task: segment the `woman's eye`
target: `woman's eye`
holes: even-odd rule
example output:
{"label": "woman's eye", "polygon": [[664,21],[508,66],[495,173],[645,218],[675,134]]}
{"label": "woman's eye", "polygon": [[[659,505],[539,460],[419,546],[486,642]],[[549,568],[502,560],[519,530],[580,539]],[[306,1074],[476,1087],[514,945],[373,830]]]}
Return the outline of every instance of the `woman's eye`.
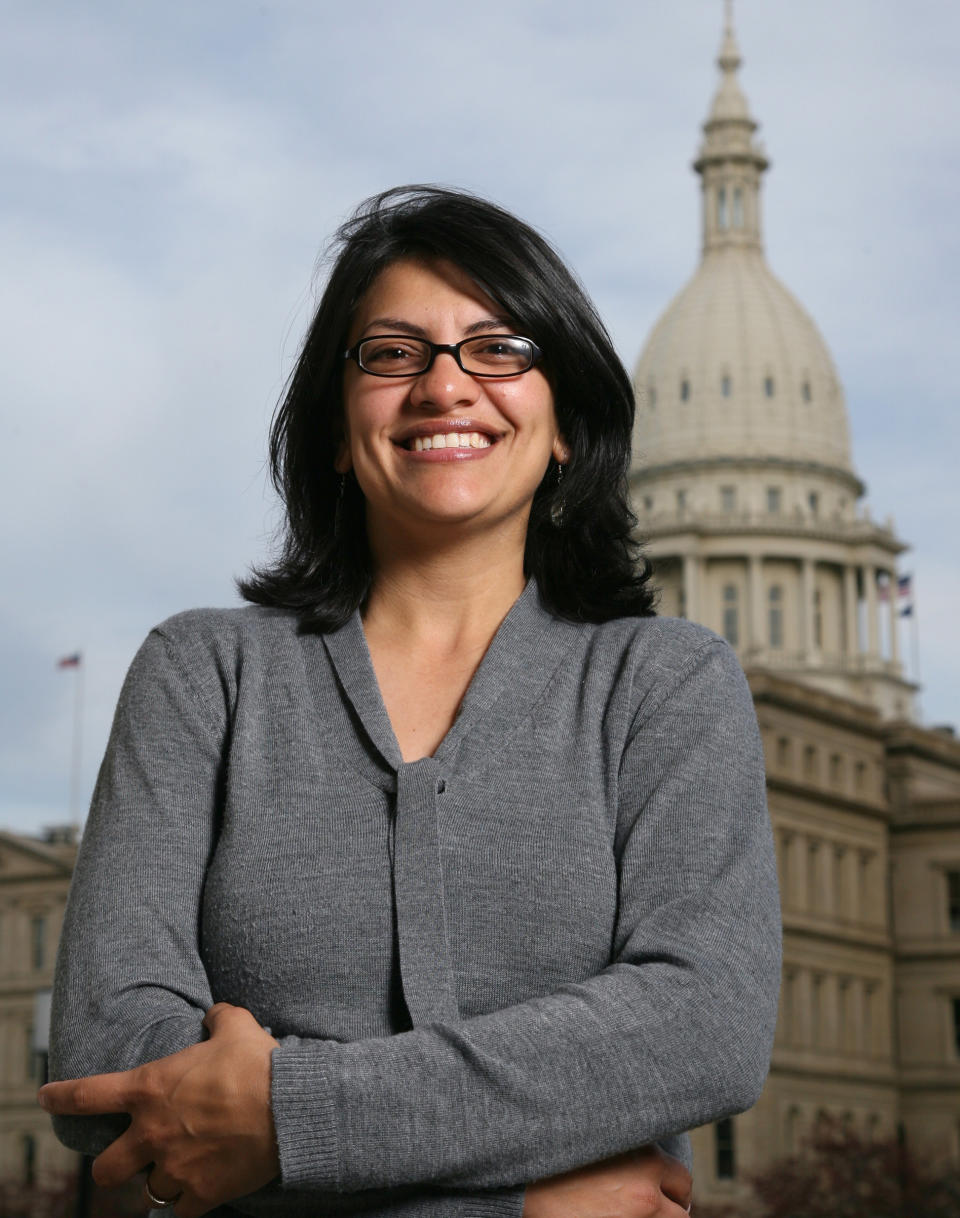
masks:
{"label": "woman's eye", "polygon": [[365,345],[363,352],[363,358],[366,363],[376,363],[380,365],[399,365],[411,360],[420,359],[420,354],[417,348],[393,341],[389,343]]}
{"label": "woman's eye", "polygon": [[525,360],[527,356],[526,344],[521,341],[507,337],[496,337],[480,342],[470,350],[473,358],[488,364],[515,364]]}

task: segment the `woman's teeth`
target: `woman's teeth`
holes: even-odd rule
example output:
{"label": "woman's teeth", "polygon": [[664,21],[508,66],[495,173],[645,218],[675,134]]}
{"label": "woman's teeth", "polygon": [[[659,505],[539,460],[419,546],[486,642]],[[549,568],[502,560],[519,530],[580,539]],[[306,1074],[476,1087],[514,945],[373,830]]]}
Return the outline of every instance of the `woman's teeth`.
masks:
{"label": "woman's teeth", "polygon": [[432,449],[449,448],[485,448],[491,446],[492,442],[491,438],[483,433],[473,432],[452,432],[448,433],[439,433],[432,436],[416,437],[406,446],[414,451],[428,451]]}

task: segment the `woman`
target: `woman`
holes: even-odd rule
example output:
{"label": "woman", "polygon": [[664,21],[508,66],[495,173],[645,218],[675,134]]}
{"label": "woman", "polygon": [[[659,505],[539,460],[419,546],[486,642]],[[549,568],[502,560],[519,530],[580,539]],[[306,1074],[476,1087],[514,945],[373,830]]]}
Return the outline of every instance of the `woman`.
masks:
{"label": "woman", "polygon": [[118,709],[71,891],[55,987],[52,1067],[61,1079],[120,1071],[40,1093],[68,1145],[100,1152],[95,1174],[111,1184],[147,1169],[148,1196],[191,1218],[219,1205],[248,1214],[520,1215],[555,1218],[618,1198],[631,1218],[683,1213],[688,1201],[686,1129],[751,1105],[763,1084],[772,1036],[778,977],[778,909],[760,749],[749,691],[728,646],[700,626],[653,617],[647,569],[637,557],[625,491],[633,412],[630,384],[592,307],[555,252],[529,227],[492,205],[456,191],[406,187],[372,199],[340,233],[340,252],[273,429],[272,465],[288,514],[282,558],[240,586],[257,608],[185,613],[156,628],[134,660]]}

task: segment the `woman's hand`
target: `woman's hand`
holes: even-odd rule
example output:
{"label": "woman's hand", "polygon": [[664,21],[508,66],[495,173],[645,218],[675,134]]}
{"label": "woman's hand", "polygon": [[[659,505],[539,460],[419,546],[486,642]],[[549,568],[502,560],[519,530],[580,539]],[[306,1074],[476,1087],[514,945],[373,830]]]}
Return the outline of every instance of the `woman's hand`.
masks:
{"label": "woman's hand", "polygon": [[559,1175],[540,1180],[527,1186],[522,1218],[680,1218],[689,1212],[692,1186],[692,1178],[683,1163],[651,1145]]}
{"label": "woman's hand", "polygon": [[245,1009],[219,1002],[208,1010],[204,1022],[210,1038],[174,1054],[128,1071],[48,1084],[39,1093],[40,1104],[52,1114],[85,1115],[126,1112],[132,1117],[129,1128],[93,1161],[93,1177],[99,1185],[116,1186],[147,1169],[149,1187],[156,1198],[177,1199],[176,1218],[197,1218],[216,1206],[260,1188],[280,1173],[270,1099],[271,1053],[278,1044]]}

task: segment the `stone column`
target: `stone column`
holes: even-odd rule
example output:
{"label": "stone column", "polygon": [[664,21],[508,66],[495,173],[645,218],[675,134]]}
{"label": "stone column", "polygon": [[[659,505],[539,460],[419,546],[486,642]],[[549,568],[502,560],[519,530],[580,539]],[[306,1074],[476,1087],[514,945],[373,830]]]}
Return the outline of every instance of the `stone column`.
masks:
{"label": "stone column", "polygon": [[815,653],[814,625],[813,621],[814,605],[814,569],[812,559],[803,558],[801,568],[801,586],[802,612],[801,616],[802,646],[804,657],[808,659]]}
{"label": "stone column", "polygon": [[879,656],[879,621],[876,576],[876,568],[871,564],[866,564],[863,568],[864,585],[866,609],[866,628],[867,640],[866,651],[869,656],[875,658]]}
{"label": "stone column", "polygon": [[895,665],[899,665],[898,619],[899,621],[897,572],[891,569],[888,573],[888,599],[890,643],[889,654],[890,661]]}
{"label": "stone column", "polygon": [[763,624],[764,610],[762,570],[762,561],[757,555],[750,555],[748,559],[747,580],[747,600],[748,646],[750,651],[755,652],[763,650],[765,643]]}
{"label": "stone column", "polygon": [[858,605],[856,567],[847,563],[844,567],[844,627],[845,641],[844,650],[847,656],[851,658],[855,657],[860,653],[858,619]]}
{"label": "stone column", "polygon": [[701,621],[700,588],[700,560],[697,556],[686,554],[682,558],[683,566],[683,582],[685,615],[688,620]]}

